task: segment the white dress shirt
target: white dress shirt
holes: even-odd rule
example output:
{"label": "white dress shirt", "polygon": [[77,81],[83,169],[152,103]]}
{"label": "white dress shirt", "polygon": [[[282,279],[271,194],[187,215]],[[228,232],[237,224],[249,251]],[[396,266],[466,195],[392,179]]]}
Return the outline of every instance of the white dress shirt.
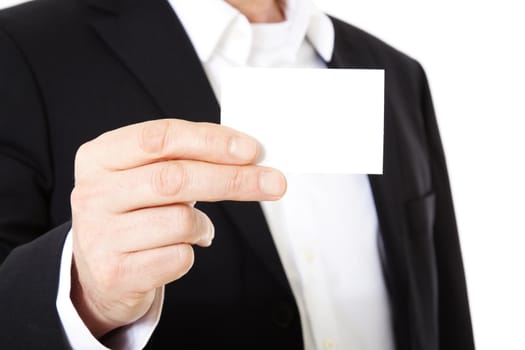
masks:
{"label": "white dress shirt", "polygon": [[[377,244],[379,227],[374,203],[367,175],[286,174],[288,185],[287,193],[280,201],[261,204],[299,309],[305,349],[393,349],[393,339],[388,298],[383,278]],[[330,19],[308,0],[288,0],[285,9],[286,21],[272,24],[250,24],[246,17],[222,0],[169,0],[192,42],[219,101],[221,81],[226,70],[232,67],[286,67],[323,68],[332,55],[334,40],[334,30]],[[69,298],[71,258],[71,233],[64,248],[57,306],[64,330],[72,348],[104,349],[83,324]],[[148,313],[139,320],[116,333],[110,341],[112,348],[138,349],[146,344],[159,320],[162,306],[163,290],[159,290],[154,303]]]}

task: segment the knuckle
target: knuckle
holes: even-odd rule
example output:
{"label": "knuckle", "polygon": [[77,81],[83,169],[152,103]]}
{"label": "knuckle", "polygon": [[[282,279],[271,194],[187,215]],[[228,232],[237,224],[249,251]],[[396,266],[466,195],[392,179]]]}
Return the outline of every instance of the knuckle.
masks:
{"label": "knuckle", "polygon": [[227,191],[233,193],[237,193],[241,191],[243,187],[244,181],[244,172],[243,172],[241,167],[233,167],[229,180],[227,184]]}
{"label": "knuckle", "polygon": [[136,310],[137,308],[144,309],[147,311],[148,307],[152,304],[154,297],[154,293],[150,293],[141,291],[133,291],[125,294],[124,297],[120,298],[120,303],[125,306],[126,309],[131,310]]}
{"label": "knuckle", "polygon": [[105,203],[104,199],[108,197],[108,192],[112,189],[107,184],[94,181],[83,180],[77,182],[70,195],[70,203],[72,211],[80,212],[84,211],[93,210],[99,211],[105,207],[102,203]]}
{"label": "knuckle", "polygon": [[79,189],[78,187],[74,187],[70,195],[70,203],[72,208],[73,208],[77,207],[83,203],[83,195]]}
{"label": "knuckle", "polygon": [[[159,268],[155,261],[149,261],[147,260],[140,263],[136,263],[131,264],[130,258],[127,263],[122,264],[120,269],[121,273],[126,273],[126,271],[130,271],[130,275],[131,275],[133,279],[140,279],[142,282],[142,287],[143,291],[148,290],[154,287],[157,282],[160,278]],[[126,264],[130,266],[126,268]]]}
{"label": "knuckle", "polygon": [[84,169],[86,164],[84,163],[89,162],[90,157],[89,155],[89,151],[92,146],[93,141],[89,141],[79,146],[75,154],[74,164],[75,174],[75,178],[77,179],[83,175]]}
{"label": "knuckle", "polygon": [[123,260],[118,263],[114,264],[109,263],[107,264],[97,263],[93,268],[92,275],[98,289],[108,291],[114,290],[119,284],[121,276],[126,276],[126,270],[129,270]]}
{"label": "knuckle", "polygon": [[213,223],[207,214],[201,211],[196,210],[196,216],[198,216],[200,221],[200,227],[199,225],[200,232],[199,232],[201,236],[202,236],[206,239],[213,240],[213,239],[215,235],[215,228]]}
{"label": "knuckle", "polygon": [[89,146],[89,142],[86,142],[78,147],[78,148],[75,155],[75,162],[82,160],[87,152],[87,150]]}
{"label": "knuckle", "polygon": [[210,233],[209,239],[212,240],[215,238],[215,227],[213,223],[210,218],[206,215],[204,215],[207,222],[208,228],[208,229]]}
{"label": "knuckle", "polygon": [[169,163],[171,164],[166,164],[157,169],[154,170],[151,182],[152,184],[153,191],[158,194],[166,196],[172,196],[176,195],[180,193],[183,187],[185,180],[185,170],[182,164],[176,163]]}
{"label": "knuckle", "polygon": [[81,187],[79,186],[75,186],[72,191],[70,196],[70,200],[71,208],[73,212],[80,211],[85,211],[87,208],[93,194],[85,189],[85,186]]}
{"label": "knuckle", "polygon": [[101,271],[99,270],[95,274],[94,279],[97,286],[97,289],[106,291],[115,289],[114,288],[114,278],[115,274],[105,270]]}
{"label": "knuckle", "polygon": [[176,211],[176,215],[177,221],[176,219],[177,230],[182,233],[188,233],[193,231],[194,224],[196,219],[196,214],[194,209],[186,205],[182,205],[177,207]]}
{"label": "knuckle", "polygon": [[172,123],[168,120],[157,120],[155,121],[148,122],[139,130],[139,146],[145,153],[150,154],[154,154],[161,155],[165,154],[169,143],[169,136]]}
{"label": "knuckle", "polygon": [[206,129],[203,136],[204,145],[205,149],[209,149],[211,150],[216,149],[219,144],[218,138],[216,133],[211,130],[207,129]]}

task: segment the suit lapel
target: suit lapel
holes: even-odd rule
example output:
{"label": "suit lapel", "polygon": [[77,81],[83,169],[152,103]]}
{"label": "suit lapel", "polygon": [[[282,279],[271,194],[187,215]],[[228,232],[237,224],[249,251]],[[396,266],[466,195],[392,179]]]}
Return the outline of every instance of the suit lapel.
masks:
{"label": "suit lapel", "polygon": [[89,0],[89,6],[97,11],[91,22],[91,24],[100,37],[134,75],[143,86],[164,116],[188,118],[195,121],[219,122],[219,107],[199,60],[180,22],[167,2],[162,0],[136,1],[107,1]]}
{"label": "suit lapel", "polygon": [[[384,156],[383,175],[370,175],[369,179],[374,197],[376,208],[381,229],[381,234],[378,240],[379,249],[381,256],[384,275],[391,299],[392,316],[397,348],[402,349],[409,348],[410,330],[407,307],[409,303],[408,296],[408,281],[405,242],[406,228],[403,197],[401,191],[402,178],[397,138],[392,102],[389,94],[385,94],[384,149]],[[326,64],[331,68],[386,69],[372,55],[368,47],[362,43],[362,39],[353,40],[353,36],[357,29],[349,30],[350,26],[332,18],[335,30],[335,42],[333,55],[331,61]],[[389,74],[385,70],[385,90],[389,92]]]}

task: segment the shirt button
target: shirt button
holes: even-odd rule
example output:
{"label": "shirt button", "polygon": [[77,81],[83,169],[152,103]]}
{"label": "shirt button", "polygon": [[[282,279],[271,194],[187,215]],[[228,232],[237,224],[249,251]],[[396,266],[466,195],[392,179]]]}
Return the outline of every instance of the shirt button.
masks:
{"label": "shirt button", "polygon": [[334,341],[332,339],[328,338],[327,337],[324,341],[324,350],[334,350],[336,349],[336,345]]}
{"label": "shirt button", "polygon": [[243,39],[244,37],[244,33],[239,30],[234,30],[230,35],[230,37],[231,39],[239,41]]}
{"label": "shirt button", "polygon": [[305,249],[303,253],[304,259],[307,263],[312,263],[314,262],[316,257],[315,254],[315,253],[312,249],[308,248],[306,249]]}

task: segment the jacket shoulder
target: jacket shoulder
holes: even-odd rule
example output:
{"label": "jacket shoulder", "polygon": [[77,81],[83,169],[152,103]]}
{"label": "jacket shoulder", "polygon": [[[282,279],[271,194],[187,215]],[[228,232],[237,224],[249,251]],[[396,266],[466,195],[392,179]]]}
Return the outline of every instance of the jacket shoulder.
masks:
{"label": "jacket shoulder", "polygon": [[370,59],[370,64],[379,67],[401,69],[399,68],[421,70],[421,66],[417,60],[402,52],[375,36],[355,26],[334,17],[330,17],[334,26],[336,46],[348,47],[352,47],[354,52],[366,52]]}
{"label": "jacket shoulder", "polygon": [[66,32],[71,29],[72,25],[81,23],[81,19],[84,15],[84,7],[79,1],[71,0],[35,0],[27,2],[8,8],[0,10],[0,28],[6,32],[15,39],[21,38],[22,39],[46,40],[47,36],[58,35],[62,35]]}

